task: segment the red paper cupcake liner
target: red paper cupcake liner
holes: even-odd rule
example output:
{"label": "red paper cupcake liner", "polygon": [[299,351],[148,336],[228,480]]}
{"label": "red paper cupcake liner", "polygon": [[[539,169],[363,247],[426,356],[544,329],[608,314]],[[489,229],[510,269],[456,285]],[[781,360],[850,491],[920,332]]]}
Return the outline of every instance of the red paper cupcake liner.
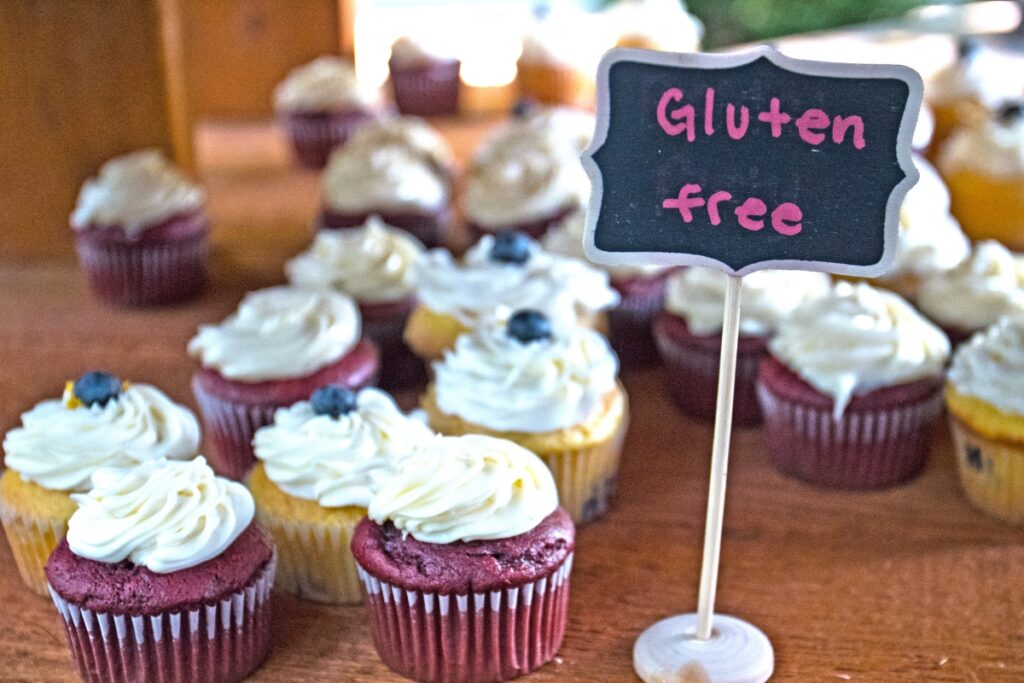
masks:
{"label": "red paper cupcake liner", "polygon": [[486,227],[472,221],[467,221],[466,227],[470,245],[474,244],[482,237],[486,235],[493,235],[497,233],[512,230],[520,231],[535,239],[539,239],[544,235],[554,226],[560,223],[570,214],[579,209],[576,205],[572,204],[561,209],[549,215],[528,222],[504,225],[495,227]]}
{"label": "red paper cupcake liner", "polygon": [[427,379],[426,367],[422,360],[412,352],[404,342],[403,333],[408,318],[416,304],[415,298],[400,302],[377,304],[360,304],[364,335],[375,342],[380,350],[381,357],[380,386],[386,390],[402,389],[425,384]]}
{"label": "red paper cupcake liner", "polygon": [[[689,332],[684,320],[666,312],[661,312],[654,321],[653,335],[662,359],[666,366],[666,382],[670,395],[683,412],[707,422],[713,422],[715,417],[720,357],[720,335],[695,335]],[[737,426],[753,426],[761,423],[761,411],[758,405],[756,386],[759,366],[766,353],[767,339],[759,337],[741,337],[738,346],[734,396],[733,423]]]}
{"label": "red paper cupcake liner", "polygon": [[270,597],[276,562],[272,559],[248,586],[216,602],[188,612],[167,612],[151,615],[96,612],[64,599],[51,587],[50,593],[59,613],[72,656],[82,680],[99,683],[193,683],[197,682],[227,683],[241,680],[257,669],[269,653],[271,609]]}
{"label": "red paper cupcake liner", "polygon": [[[75,243],[78,257],[92,292],[101,300],[116,305],[142,306],[173,303],[193,298],[203,290],[207,282],[206,267],[208,223],[200,213],[171,218],[134,240],[126,239],[123,231],[117,228],[92,228],[75,233]],[[146,235],[153,230],[157,235]]]}
{"label": "red paper cupcake liner", "polygon": [[552,659],[562,643],[566,625],[573,554],[546,576],[525,584],[488,592],[443,595],[410,590],[379,580],[360,566],[359,573],[367,594],[366,602],[373,641],[382,661],[397,673],[416,680],[434,683],[483,683],[509,680],[532,671]]}
{"label": "red paper cupcake liner", "polygon": [[458,110],[461,62],[457,60],[447,60],[409,66],[396,66],[393,62],[389,62],[391,82],[396,106],[401,114],[421,116],[439,116],[456,114]]}
{"label": "red paper cupcake liner", "polygon": [[362,227],[371,215],[378,215],[385,224],[408,232],[429,248],[441,247],[445,246],[451,224],[451,210],[446,208],[432,212],[397,212],[377,211],[362,213],[343,213],[330,208],[324,208],[319,216],[318,229],[345,229]]}
{"label": "red paper cupcake liner", "polygon": [[783,472],[814,484],[844,489],[868,489],[888,487],[908,481],[919,472],[927,460],[932,432],[942,410],[941,382],[926,380],[884,389],[854,398],[838,421],[833,418],[831,397],[824,401],[803,401],[794,396],[793,387],[815,391],[773,357],[762,364],[758,387],[770,462]]}
{"label": "red paper cupcake liner", "polygon": [[656,364],[660,359],[652,328],[653,322],[663,307],[667,280],[674,269],[652,275],[636,277],[610,282],[621,296],[620,304],[608,312],[610,341],[625,368],[645,367]]}
{"label": "red paper cupcake liner", "polygon": [[334,148],[341,145],[362,125],[376,118],[376,114],[368,110],[354,110],[342,112],[295,112],[283,116],[283,123],[290,136],[295,157],[300,166],[310,168],[321,168],[325,166]]}

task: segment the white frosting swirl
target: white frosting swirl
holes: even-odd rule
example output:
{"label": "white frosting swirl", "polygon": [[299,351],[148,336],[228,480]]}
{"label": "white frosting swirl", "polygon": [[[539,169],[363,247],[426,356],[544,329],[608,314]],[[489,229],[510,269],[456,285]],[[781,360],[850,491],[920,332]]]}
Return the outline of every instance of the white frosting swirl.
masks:
{"label": "white frosting swirl", "polygon": [[946,104],[969,99],[991,108],[1008,99],[1019,97],[1024,86],[1024,60],[1004,52],[980,46],[971,55],[958,60],[936,73],[928,84],[927,93],[929,101],[938,104]]}
{"label": "white frosting swirl", "polygon": [[197,566],[218,556],[231,545],[251,523],[254,515],[254,503],[248,490],[240,483],[216,476],[203,456],[190,461],[156,461],[144,463],[130,471],[101,469],[93,475],[93,487],[88,493],[71,496],[79,507],[69,520],[67,538],[71,551],[81,557],[107,563],[117,563],[127,560],[161,575]]}
{"label": "white frosting swirl", "polygon": [[941,330],[918,314],[907,302],[895,294],[862,283],[855,285],[840,281],[827,297],[814,299],[799,307],[780,324],[776,336],[769,342],[771,353],[816,389],[835,398],[834,417],[838,420],[854,395],[867,393],[878,388],[908,383],[924,378],[941,376],[950,352],[950,343]]}
{"label": "white frosting swirl", "polygon": [[[552,253],[579,259],[590,262],[583,249],[583,241],[586,219],[586,213],[582,209],[573,212],[553,227],[540,239],[544,248]],[[667,266],[653,265],[609,266],[601,264],[592,264],[596,267],[608,272],[612,280],[627,279],[640,276],[647,276],[656,274],[667,270]]]}
{"label": "white frosting swirl", "polygon": [[489,132],[480,147],[474,155],[474,163],[485,164],[491,156],[506,154],[520,146],[537,144],[537,140],[543,140],[552,146],[567,148],[579,156],[589,144],[595,130],[596,122],[594,114],[578,108],[563,106],[550,106],[533,108],[523,117],[509,119]]}
{"label": "white frosting swirl", "polygon": [[924,282],[918,301],[919,309],[941,325],[977,331],[992,324],[1002,316],[1024,314],[1024,255],[1012,253],[996,241],[984,241],[976,245],[971,255],[955,269],[931,277]]}
{"label": "white frosting swirl", "polygon": [[1009,178],[1024,178],[1024,115],[1008,121],[1002,121],[992,118],[979,125],[959,129],[947,142],[943,148],[939,161],[939,166],[946,174],[965,169],[989,176]]}
{"label": "white frosting swirl", "polygon": [[134,235],[177,214],[195,211],[202,206],[205,195],[200,187],[191,182],[156,149],[144,149],[111,159],[102,166],[97,177],[88,179],[81,189],[70,221],[73,228],[79,230],[92,226],[122,228],[128,235]]}
{"label": "white frosting swirl", "polygon": [[618,35],[618,42],[629,45],[641,42],[649,49],[674,52],[694,52],[699,50],[704,31],[703,23],[696,17],[686,11],[685,4],[675,0],[625,0],[615,4],[606,12],[608,21]]}
{"label": "white frosting swirl", "polygon": [[360,213],[382,210],[399,212],[408,211],[437,211],[448,204],[450,193],[448,178],[444,170],[439,168],[415,148],[393,144],[374,146],[360,144],[353,146],[347,144],[333,151],[322,177],[324,203],[329,207],[343,212]]}
{"label": "white frosting swirl", "polygon": [[983,400],[1002,412],[1013,415],[1024,416],[1024,318],[1013,319],[1004,318],[984,331],[973,336],[969,342],[960,345],[953,357],[948,377],[957,392]]}
{"label": "white frosting swirl", "polygon": [[273,92],[276,110],[287,112],[318,112],[373,107],[379,103],[379,93],[374,89],[359,83],[352,67],[342,59],[332,56],[322,56],[309,63],[292,70]]}
{"label": "white frosting swirl", "polygon": [[368,388],[358,392],[356,409],[337,418],[316,414],[310,402],[306,400],[276,411],[273,423],[258,430],[253,441],[255,454],[264,464],[267,477],[286,493],[299,498],[317,501],[322,507],[368,506],[373,495],[396,471],[401,459],[432,438],[432,432],[423,424],[404,415],[389,395],[377,389]]}
{"label": "white frosting swirl", "polygon": [[[746,336],[767,336],[773,333],[783,319],[799,306],[807,302],[827,295],[830,289],[830,278],[823,273],[805,271],[764,270],[754,272],[742,278],[740,334]],[[665,307],[667,311],[684,319],[690,332],[697,335],[718,334],[722,328],[728,276],[717,270],[699,267],[693,267],[672,275],[667,282]]]}
{"label": "white frosting swirl", "polygon": [[319,231],[310,249],[287,262],[285,272],[291,284],[312,289],[341,291],[360,302],[373,303],[399,301],[414,296],[416,284],[415,265],[426,254],[423,245],[405,231],[385,225],[378,217],[372,215],[361,228]]}
{"label": "white frosting swirl", "polygon": [[454,163],[454,154],[446,141],[431,125],[421,118],[413,116],[395,116],[375,121],[359,127],[345,144],[356,156],[368,156],[372,151],[382,147],[400,147],[430,166],[441,176],[448,175]]}
{"label": "white frosting swirl", "polygon": [[64,399],[43,401],[21,416],[22,426],[8,431],[3,443],[6,466],[19,473],[22,478],[48,489],[59,491],[86,491],[93,472],[100,468],[130,468],[141,462],[163,458],[182,459],[194,456],[199,449],[200,431],[196,417],[190,410],[172,401],[160,390],[148,384],[131,384],[103,405],[75,405],[72,392],[66,390]]}
{"label": "white frosting swirl", "polygon": [[550,470],[535,454],[509,441],[480,435],[469,435],[458,437],[435,437],[416,455],[404,461],[401,469],[374,497],[368,509],[368,517],[379,525],[391,521],[396,528],[425,543],[444,544],[455,542],[510,538],[532,530],[558,507],[557,491]]}
{"label": "white frosting swirl", "polygon": [[247,293],[233,314],[218,324],[201,325],[197,335],[189,342],[188,352],[206,367],[215,369],[225,378],[250,382],[306,376],[341,358],[354,346],[360,337],[361,320],[355,303],[347,296],[334,292],[307,290],[286,286],[278,286]]}
{"label": "white frosting swirl", "polygon": [[390,62],[397,67],[409,66],[428,65],[438,61],[449,61],[457,59],[448,47],[435,40],[431,41],[422,36],[415,37],[409,36],[401,36],[392,44]]}
{"label": "white frosting swirl", "polygon": [[579,318],[613,306],[619,302],[619,294],[610,287],[607,273],[594,268],[579,260],[550,254],[535,243],[531,244],[531,256],[525,264],[512,264],[493,261],[488,257],[495,239],[487,234],[467,252],[462,262],[457,262],[446,249],[433,249],[418,263],[416,272],[419,283],[419,299],[428,309],[453,316],[466,327],[473,327],[480,321],[492,315],[506,315],[513,309],[528,308],[537,309],[549,316],[556,325],[575,324]]}
{"label": "white frosting swirl", "polygon": [[605,397],[615,389],[618,361],[604,337],[590,329],[573,326],[555,329],[553,338],[524,344],[509,336],[504,322],[492,321],[458,338],[454,350],[447,352],[442,360],[434,364],[436,401],[441,411],[495,431],[541,433],[559,430],[583,423],[596,413]]}

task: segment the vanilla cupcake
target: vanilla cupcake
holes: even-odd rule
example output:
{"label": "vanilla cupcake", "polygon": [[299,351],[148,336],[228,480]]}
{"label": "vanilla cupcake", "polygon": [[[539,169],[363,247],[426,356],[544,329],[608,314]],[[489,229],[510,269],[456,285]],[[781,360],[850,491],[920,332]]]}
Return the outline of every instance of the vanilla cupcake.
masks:
{"label": "vanilla cupcake", "polygon": [[963,342],[974,333],[993,324],[1006,315],[1024,315],[1024,254],[1014,254],[997,242],[985,241],[976,245],[970,256],[955,269],[935,275],[925,281],[917,305],[924,314],[943,328],[955,343]]}
{"label": "vanilla cupcake", "polygon": [[[706,421],[714,421],[715,414],[722,328],[728,275],[717,270],[695,267],[674,274],[668,280],[664,309],[654,322],[654,336],[667,370],[666,379],[669,392],[679,407],[688,414]],[[802,271],[764,270],[749,274],[742,279],[742,309],[739,332],[733,418],[737,425],[746,426],[757,424],[760,419],[755,387],[759,365],[766,355],[768,342],[786,316],[802,304],[827,295],[830,287],[830,278],[822,273]]]}
{"label": "vanilla cupcake", "polygon": [[100,468],[130,469],[139,463],[163,458],[186,459],[197,454],[201,435],[193,412],[169,399],[162,391],[148,384],[124,383],[106,372],[91,372],[66,385],[62,398],[43,401],[21,416],[21,426],[7,432],[3,442],[6,469],[0,479],[0,516],[22,580],[37,593],[47,595],[43,568],[48,556],[66,532],[68,520],[75,509],[72,494],[89,490],[91,475]]}
{"label": "vanilla cupcake", "polygon": [[513,309],[530,308],[543,312],[557,325],[578,324],[604,330],[607,323],[603,312],[618,303],[618,294],[609,284],[608,275],[579,260],[551,254],[520,232],[506,232],[482,238],[459,262],[446,250],[432,250],[418,265],[419,302],[404,331],[404,340],[420,358],[430,361],[441,357],[445,351],[453,347],[457,337],[492,316],[507,316]]}
{"label": "vanilla cupcake", "polygon": [[704,32],[703,23],[696,17],[686,11],[686,4],[677,0],[626,0],[614,4],[605,14],[608,23],[616,35],[615,46],[674,52],[698,52]]}
{"label": "vanilla cupcake", "polygon": [[460,73],[461,61],[450,52],[445,46],[408,36],[402,36],[392,44],[389,62],[390,79],[396,105],[402,114],[425,116],[452,115],[458,112]]}
{"label": "vanilla cupcake", "polygon": [[325,164],[332,149],[344,143],[356,129],[377,117],[380,111],[379,93],[374,89],[360,84],[351,66],[342,59],[332,56],[322,56],[307,64],[292,70],[274,90],[274,107],[289,132],[297,160],[303,166],[318,168]]}
{"label": "vanilla cupcake", "polygon": [[517,75],[516,82],[519,96],[545,104],[581,105],[590,93],[592,85],[586,74],[596,66],[600,51],[588,31],[584,30],[564,11],[540,21],[528,30],[522,40],[521,53],[517,61]]}
{"label": "vanilla cupcake", "polygon": [[974,240],[997,239],[1012,249],[1024,251],[1024,102],[1019,100],[1003,107],[991,117],[978,125],[958,131],[948,142],[939,159],[939,168],[946,180],[952,197],[952,210],[969,236]]}
{"label": "vanilla cupcake", "polygon": [[388,224],[408,231],[428,246],[440,246],[444,241],[451,218],[451,152],[442,138],[422,120],[412,117],[403,118],[378,124],[361,131],[332,155],[322,177],[323,205],[319,226],[323,229],[343,229],[362,226],[371,214],[377,214]]}

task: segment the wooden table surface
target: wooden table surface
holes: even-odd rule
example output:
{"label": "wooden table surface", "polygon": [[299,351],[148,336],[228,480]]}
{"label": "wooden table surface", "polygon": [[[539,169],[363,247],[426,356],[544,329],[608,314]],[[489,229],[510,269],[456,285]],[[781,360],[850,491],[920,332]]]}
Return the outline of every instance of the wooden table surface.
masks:
{"label": "wooden table surface", "polygon": [[[1024,680],[1024,554],[1021,531],[987,519],[970,508],[958,490],[950,439],[942,428],[926,471],[910,485],[880,493],[845,493],[812,488],[776,473],[768,463],[758,430],[740,430],[734,435],[718,607],[762,627],[776,647],[776,681],[975,681]],[[162,310],[116,310],[92,301],[73,262],[14,263],[0,258],[0,431],[16,426],[19,414],[41,399],[59,395],[64,382],[88,369],[107,368],[123,377],[158,384],[173,397],[195,407],[188,385],[194,366],[183,349],[199,322],[220,320],[247,290],[282,282],[282,262],[308,244],[318,199],[316,175],[289,169],[284,141],[269,126],[205,126],[199,137],[199,158],[214,224],[211,290],[199,303]],[[707,487],[711,429],[680,415],[666,399],[658,369],[624,374],[634,413],[621,471],[619,493],[611,514],[579,531],[568,632],[559,657],[528,680],[632,681],[631,646],[641,630],[660,618],[695,609]],[[275,595],[274,649],[255,681],[399,681],[376,658],[361,607],[330,608]],[[0,544],[0,681],[73,681],[65,644],[52,604],[21,586],[7,544]],[[463,160],[488,121],[444,125]],[[417,400],[412,392],[399,398],[408,407]]]}

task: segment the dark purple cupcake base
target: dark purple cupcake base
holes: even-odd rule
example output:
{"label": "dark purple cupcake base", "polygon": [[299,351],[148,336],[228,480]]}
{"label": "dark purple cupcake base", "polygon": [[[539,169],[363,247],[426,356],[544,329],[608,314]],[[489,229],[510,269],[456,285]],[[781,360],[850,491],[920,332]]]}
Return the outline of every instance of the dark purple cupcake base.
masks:
{"label": "dark purple cupcake base", "polygon": [[389,64],[391,82],[396,106],[402,115],[433,116],[452,115],[458,112],[461,61],[457,60],[440,60],[421,64],[398,66],[392,59]]}
{"label": "dark purple cupcake base", "polygon": [[403,301],[371,304],[367,303],[359,303],[363,329],[363,334],[377,345],[381,355],[379,383],[380,387],[389,391],[423,385],[428,381],[426,367],[421,359],[412,352],[404,342],[403,333],[407,319],[417,303],[414,297]]}
{"label": "dark purple cupcake base", "polygon": [[610,341],[625,368],[647,367],[656,364],[660,358],[652,330],[653,322],[663,307],[667,280],[676,270],[671,269],[651,275],[644,275],[611,281],[611,285],[617,290],[621,298],[619,305],[608,312]]}
{"label": "dark purple cupcake base", "polygon": [[511,230],[522,232],[534,239],[539,239],[553,227],[561,222],[578,208],[575,204],[563,208],[552,214],[529,222],[489,227],[467,220],[466,227],[470,245],[475,244],[481,237]]}
{"label": "dark purple cupcake base", "polygon": [[341,212],[326,207],[321,211],[318,229],[346,229],[362,227],[371,215],[378,215],[385,224],[407,231],[429,248],[441,247],[445,246],[451,223],[451,211],[447,208],[430,213],[408,212],[383,212],[379,211],[350,214]]}
{"label": "dark purple cupcake base", "polygon": [[294,112],[283,116],[282,121],[290,136],[296,160],[303,167],[316,169],[325,166],[334,148],[343,144],[361,126],[377,118],[376,112],[368,109],[355,109],[350,111],[336,112]]}

